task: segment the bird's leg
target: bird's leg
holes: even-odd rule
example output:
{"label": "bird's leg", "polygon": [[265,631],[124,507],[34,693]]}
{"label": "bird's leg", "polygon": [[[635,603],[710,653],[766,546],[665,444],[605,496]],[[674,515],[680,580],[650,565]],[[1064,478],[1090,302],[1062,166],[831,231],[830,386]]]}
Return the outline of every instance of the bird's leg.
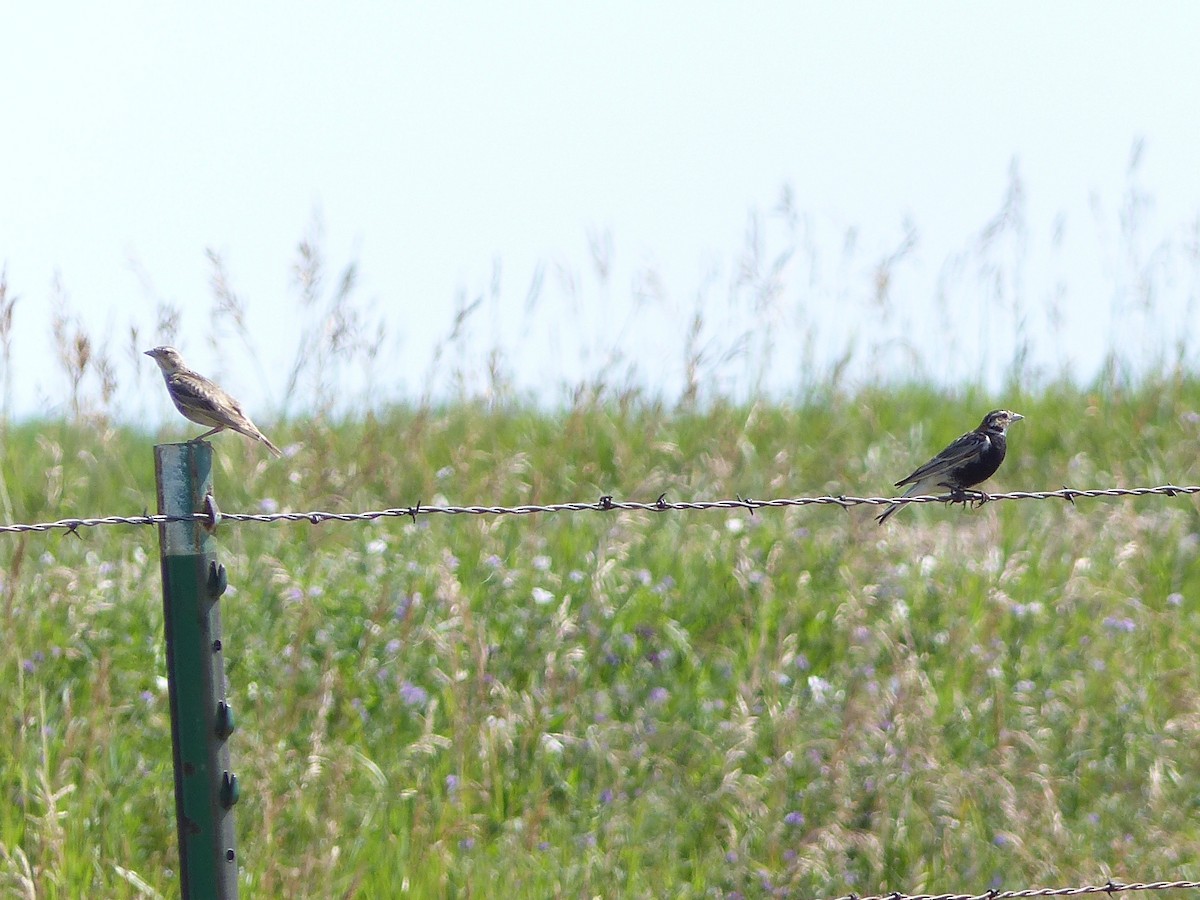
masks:
{"label": "bird's leg", "polygon": [[982,491],[969,489],[956,485],[943,483],[941,486],[945,487],[949,490],[951,499],[948,501],[952,504],[961,503],[965,506],[970,504],[977,508],[990,500],[990,495]]}
{"label": "bird's leg", "polygon": [[198,442],[208,437],[225,430],[226,426],[222,425],[219,425],[200,435],[188,441],[190,443]]}
{"label": "bird's leg", "polygon": [[959,486],[948,482],[942,482],[939,486],[947,489],[949,493],[950,498],[948,502],[952,505],[961,503],[965,505],[968,501],[965,490]]}
{"label": "bird's leg", "polygon": [[938,486],[946,488],[950,495],[949,503],[966,505],[971,504],[981,505],[990,499],[989,495],[981,491],[968,489],[955,484],[944,482]]}

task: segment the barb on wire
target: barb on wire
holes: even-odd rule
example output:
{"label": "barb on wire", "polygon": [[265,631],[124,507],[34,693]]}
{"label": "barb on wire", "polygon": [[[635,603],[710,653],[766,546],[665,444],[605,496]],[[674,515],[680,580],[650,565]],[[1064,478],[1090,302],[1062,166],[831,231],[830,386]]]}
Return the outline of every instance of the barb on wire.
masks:
{"label": "barb on wire", "polygon": [[974,496],[967,499],[953,494],[894,497],[817,496],[757,500],[750,497],[711,501],[669,501],[665,492],[652,502],[619,501],[607,494],[595,501],[518,505],[426,506],[421,504],[361,512],[341,513],[322,511],[258,513],[226,513],[215,506],[187,517],[154,515],[72,518],[40,523],[0,525],[0,533],[44,532],[60,529],[77,533],[80,528],[120,525],[156,525],[180,521],[199,521],[211,527],[217,522],[251,522],[255,523],[304,522],[315,525],[327,522],[363,522],[392,517],[411,517],[441,515],[527,515],[540,513],[633,511],[652,512],[744,509],[752,513],[758,509],[828,505],[846,509],[856,506],[884,506],[894,504],[950,503],[1062,499],[1074,505],[1076,500],[1085,498],[1163,496],[1171,497],[1200,494],[1200,486],[1178,486],[1170,484],[1155,487],[1076,490],[1068,488],[1050,491],[1022,491]]}
{"label": "barb on wire", "polygon": [[1103,893],[1112,894],[1136,891],[1173,890],[1191,890],[1200,889],[1200,881],[1167,881],[1122,883],[1111,880],[1102,885],[1087,885],[1078,887],[1011,890],[1007,891],[993,890],[981,893],[906,894],[901,892],[869,896],[850,894],[837,900],[1016,900],[1022,898],[1069,896]]}

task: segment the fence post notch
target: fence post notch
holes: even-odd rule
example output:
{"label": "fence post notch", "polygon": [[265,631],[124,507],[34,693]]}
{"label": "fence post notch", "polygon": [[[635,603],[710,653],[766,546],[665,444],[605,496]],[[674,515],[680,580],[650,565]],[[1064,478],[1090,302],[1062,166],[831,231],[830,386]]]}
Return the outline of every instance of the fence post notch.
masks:
{"label": "fence post notch", "polygon": [[[234,728],[234,716],[225,696],[222,635],[218,600],[227,586],[226,572],[217,560],[213,535],[202,521],[167,522],[159,525],[165,637],[172,730],[176,808],[182,898],[189,900],[212,898],[230,900],[237,897],[237,861],[233,811],[240,790],[231,769],[227,740]],[[200,512],[217,521],[212,493],[212,447],[204,441],[155,446],[155,464],[159,514],[185,517]]]}

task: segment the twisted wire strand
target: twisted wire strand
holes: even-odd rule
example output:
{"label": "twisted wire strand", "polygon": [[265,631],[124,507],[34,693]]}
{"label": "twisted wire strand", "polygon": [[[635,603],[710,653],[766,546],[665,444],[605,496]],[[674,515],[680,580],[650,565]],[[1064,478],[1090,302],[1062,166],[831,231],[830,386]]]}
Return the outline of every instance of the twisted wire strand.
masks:
{"label": "twisted wire strand", "polygon": [[1102,885],[1086,885],[1077,887],[1012,890],[1008,891],[992,890],[982,893],[907,894],[900,892],[866,896],[854,894],[846,895],[836,900],[1013,900],[1017,898],[1072,896],[1101,893],[1114,894],[1134,891],[1193,890],[1200,888],[1200,881],[1166,881],[1121,883],[1111,880]]}
{"label": "twisted wire strand", "polygon": [[198,521],[211,527],[221,522],[248,522],[252,523],[305,522],[316,525],[325,522],[368,522],[383,518],[443,515],[528,515],[541,513],[635,511],[652,512],[720,510],[744,509],[751,512],[760,509],[821,505],[842,507],[900,505],[931,503],[970,503],[974,505],[1003,501],[1060,499],[1074,504],[1075,500],[1108,497],[1130,497],[1194,495],[1200,493],[1200,485],[1180,486],[1168,484],[1154,487],[1076,490],[1068,488],[1046,491],[1021,491],[992,494],[969,492],[958,495],[921,495],[909,497],[861,497],[834,495],[759,500],[746,497],[709,501],[667,501],[665,493],[653,502],[620,501],[607,494],[595,501],[516,505],[425,506],[420,503],[412,506],[344,513],[316,510],[304,512],[242,513],[198,512],[188,516],[143,515],[88,518],[69,518],[41,523],[0,525],[0,533],[22,533],[61,530],[78,534],[79,529],[120,525],[159,525],[184,521]]}

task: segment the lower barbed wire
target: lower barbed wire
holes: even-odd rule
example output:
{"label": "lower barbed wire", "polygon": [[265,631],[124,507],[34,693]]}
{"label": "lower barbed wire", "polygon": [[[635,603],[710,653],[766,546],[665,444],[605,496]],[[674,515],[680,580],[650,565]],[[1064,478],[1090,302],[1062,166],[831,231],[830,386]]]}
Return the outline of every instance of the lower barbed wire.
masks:
{"label": "lower barbed wire", "polygon": [[980,893],[907,894],[902,892],[873,895],[847,894],[835,900],[1016,900],[1022,898],[1069,896],[1104,893],[1108,895],[1138,891],[1193,890],[1200,889],[1200,881],[1189,881],[1118,882],[1110,880],[1103,884],[1058,888],[1035,888],[1011,890],[991,890]]}

